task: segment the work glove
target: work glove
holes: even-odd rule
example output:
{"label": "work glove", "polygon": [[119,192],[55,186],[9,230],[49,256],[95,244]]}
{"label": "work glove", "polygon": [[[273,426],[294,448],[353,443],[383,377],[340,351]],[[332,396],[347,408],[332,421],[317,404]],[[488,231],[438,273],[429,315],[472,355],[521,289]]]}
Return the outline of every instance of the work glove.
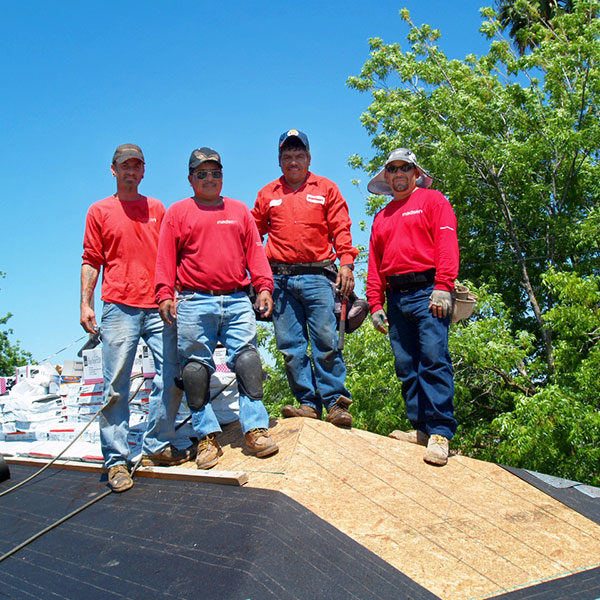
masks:
{"label": "work glove", "polygon": [[373,313],[371,317],[373,325],[376,329],[382,333],[387,333],[387,327],[389,327],[389,323],[385,312],[382,308]]}
{"label": "work glove", "polygon": [[451,313],[452,307],[452,299],[451,292],[443,290],[434,289],[430,297],[429,309],[432,310],[433,315],[439,318],[445,318]]}

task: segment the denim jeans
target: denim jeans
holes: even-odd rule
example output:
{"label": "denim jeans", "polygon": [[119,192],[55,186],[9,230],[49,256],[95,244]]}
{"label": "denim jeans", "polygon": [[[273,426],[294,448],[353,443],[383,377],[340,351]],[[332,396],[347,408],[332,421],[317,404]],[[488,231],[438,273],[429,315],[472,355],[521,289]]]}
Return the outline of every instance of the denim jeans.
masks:
{"label": "denim jeans", "polygon": [[[345,387],[346,370],[342,354],[338,349],[338,339],[334,309],[334,295],[331,283],[327,277],[319,274],[289,275],[274,275],[274,305],[273,318],[277,347],[284,357],[288,381],[292,392],[300,404],[307,404],[321,413],[323,406],[328,409],[334,405],[340,395],[350,398],[350,393]],[[309,338],[311,347],[312,361],[308,354]]]}
{"label": "denim jeans", "polygon": [[413,427],[429,435],[439,434],[449,439],[453,437],[457,425],[454,415],[453,399],[454,395],[454,386],[452,366],[448,348],[448,336],[450,317],[440,319],[434,316],[429,309],[429,299],[433,289],[433,285],[427,288],[405,292],[387,291],[387,314],[390,325],[389,332],[391,345],[395,358],[395,367],[398,378],[402,381],[402,392],[405,402],[407,415]]}
{"label": "denim jeans", "polygon": [[[213,355],[217,342],[221,342],[226,349],[226,364],[233,372],[236,357],[243,351],[249,348],[256,348],[256,322],[253,308],[246,293],[240,292],[230,295],[214,296],[198,292],[189,292],[180,293],[177,304],[177,324],[179,357],[182,368],[190,361],[196,361],[205,365],[211,374],[215,371]],[[244,434],[254,428],[268,428],[269,420],[268,414],[262,400],[254,400],[244,394],[238,384],[241,428]],[[192,411],[192,426],[200,438],[212,433],[222,431],[211,404],[209,403],[199,411]]]}
{"label": "denim jeans", "polygon": [[129,405],[130,379],[138,343],[141,338],[145,341],[153,355],[156,371],[149,399],[149,410],[148,423],[143,442],[143,454],[155,454],[167,447],[174,436],[174,423],[182,395],[173,382],[180,372],[177,360],[176,329],[164,324],[157,309],[144,309],[113,303],[105,303],[101,323],[105,407],[99,416],[101,443],[106,468],[127,462],[129,455],[128,435],[129,431]]}

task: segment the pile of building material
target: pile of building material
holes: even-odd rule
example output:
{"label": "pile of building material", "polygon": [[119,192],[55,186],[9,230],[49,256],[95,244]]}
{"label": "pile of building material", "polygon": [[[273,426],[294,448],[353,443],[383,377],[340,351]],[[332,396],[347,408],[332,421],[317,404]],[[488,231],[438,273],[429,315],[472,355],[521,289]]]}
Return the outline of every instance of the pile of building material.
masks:
{"label": "pile of building material", "polygon": [[[73,460],[102,461],[98,419],[94,419],[103,405],[102,347],[83,351],[81,361],[67,361],[59,367],[48,363],[18,367],[8,390],[7,379],[2,379],[3,391],[0,395],[0,454],[7,456],[55,457],[76,437],[81,436],[62,458]],[[139,344],[132,372],[130,408],[130,431],[128,440],[132,458],[140,454],[149,411],[149,401],[155,369],[151,353],[144,343]],[[225,366],[225,348],[217,348],[214,358],[217,369],[211,379],[210,389],[214,410],[220,422],[224,424],[237,420],[239,416],[239,401],[235,375]],[[190,413],[184,394],[176,420],[177,436],[173,443],[184,448],[194,434],[190,421]]]}

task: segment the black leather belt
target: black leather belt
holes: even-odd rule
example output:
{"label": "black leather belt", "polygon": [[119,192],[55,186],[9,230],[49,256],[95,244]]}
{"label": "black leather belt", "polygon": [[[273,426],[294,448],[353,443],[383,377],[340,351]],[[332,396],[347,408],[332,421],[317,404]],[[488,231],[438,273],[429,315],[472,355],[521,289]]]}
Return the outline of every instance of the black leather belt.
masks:
{"label": "black leather belt", "polygon": [[274,275],[284,275],[288,276],[310,274],[320,274],[330,277],[331,272],[335,276],[335,272],[332,268],[332,262],[328,260],[315,263],[295,263],[291,264],[285,263],[271,263],[271,268]]}
{"label": "black leather belt", "polygon": [[387,276],[387,286],[389,290],[404,292],[427,287],[435,282],[435,269],[430,269],[426,271],[401,274]]}
{"label": "black leather belt", "polygon": [[182,291],[192,292],[199,293],[207,294],[212,296],[216,296],[229,295],[240,292],[248,293],[250,285],[249,287],[248,285],[226,290],[209,290],[197,288],[197,289],[186,288],[182,288]]}

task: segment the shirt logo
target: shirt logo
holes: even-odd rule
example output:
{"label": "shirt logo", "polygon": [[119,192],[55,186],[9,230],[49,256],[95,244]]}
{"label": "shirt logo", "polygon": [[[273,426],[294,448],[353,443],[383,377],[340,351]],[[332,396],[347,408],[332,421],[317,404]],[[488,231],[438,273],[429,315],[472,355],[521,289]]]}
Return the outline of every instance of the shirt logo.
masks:
{"label": "shirt logo", "polygon": [[322,196],[307,194],[306,199],[308,202],[320,204],[324,205],[326,199]]}
{"label": "shirt logo", "polygon": [[417,209],[415,210],[409,211],[402,213],[402,216],[410,216],[423,213],[423,210],[421,209]]}
{"label": "shirt logo", "polygon": [[237,222],[234,220],[221,220],[217,221],[217,224],[234,224]]}
{"label": "shirt logo", "polygon": [[272,199],[269,204],[269,208],[270,207],[278,206],[282,204],[282,199]]}
{"label": "shirt logo", "polygon": [[454,231],[454,228],[453,228],[449,226],[443,226],[439,228],[441,229],[440,230],[448,229],[449,230]]}

